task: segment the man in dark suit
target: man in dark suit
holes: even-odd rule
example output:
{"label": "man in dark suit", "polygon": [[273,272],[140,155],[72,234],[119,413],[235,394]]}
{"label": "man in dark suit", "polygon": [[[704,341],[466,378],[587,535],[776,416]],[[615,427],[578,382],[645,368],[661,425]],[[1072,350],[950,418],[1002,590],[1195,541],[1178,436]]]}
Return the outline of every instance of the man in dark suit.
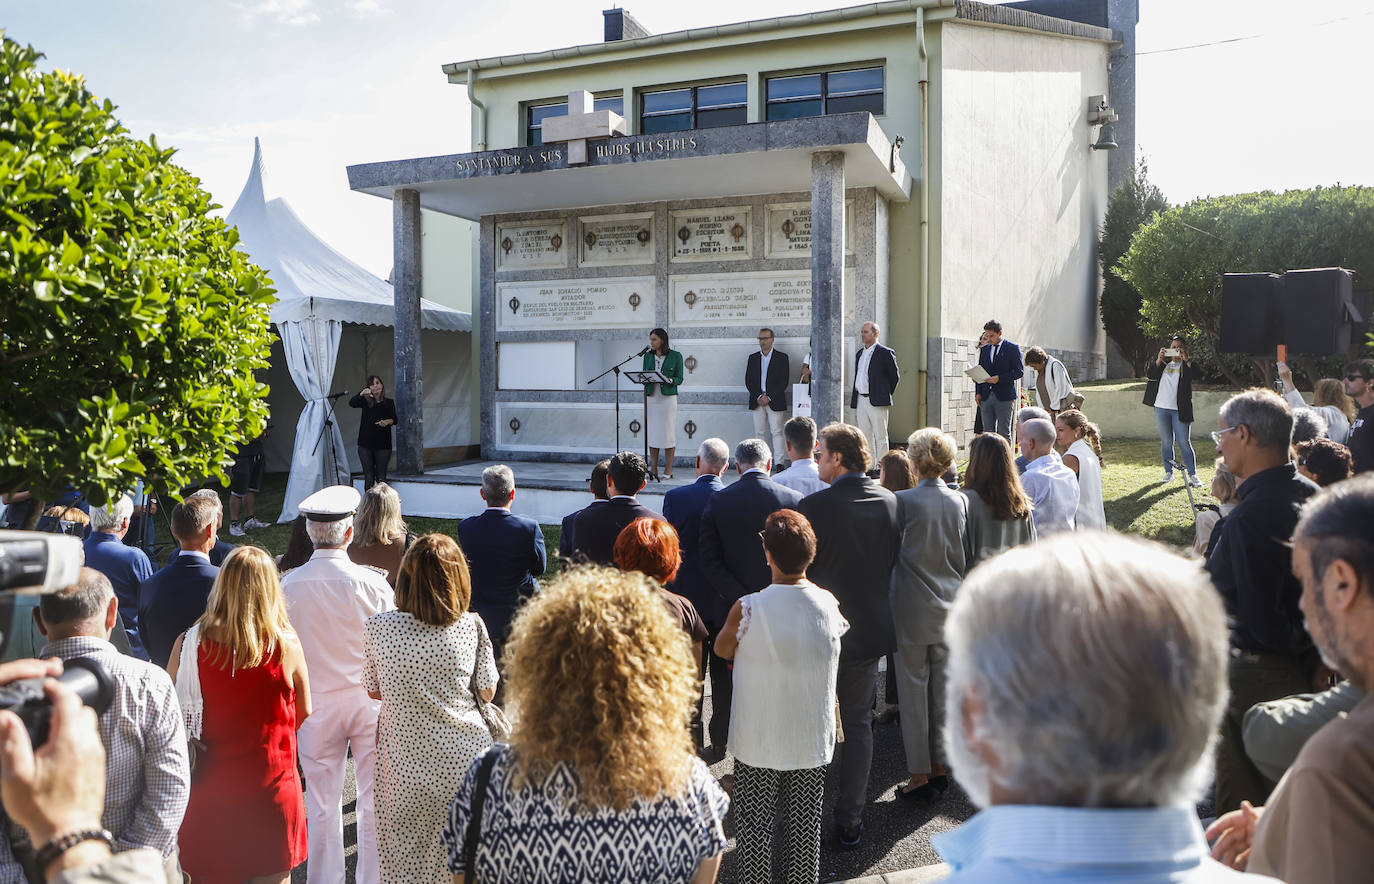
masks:
{"label": "man in dark suit", "polygon": [[171,532],[180,544],[180,550],[167,565],[142,582],[139,589],[139,627],[144,646],[152,662],[165,668],[175,639],[204,613],[208,596],[219,569],[210,563],[209,553],[216,543],[218,503],[202,497],[192,496],[176,506],[171,514]]}
{"label": "man in dark suit", "polygon": [[[588,508],[604,502],[608,499],[607,478],[610,460],[606,459],[594,464],[588,482],[588,489],[594,497]],[[573,524],[576,517],[583,510],[577,510],[564,517],[561,522],[558,555],[565,559],[571,559],[575,548],[573,544]]]}
{"label": "man in dark suit", "polygon": [[834,595],[850,627],[842,639],[837,682],[839,710],[846,740],[840,750],[840,774],[835,816],[839,845],[844,849],[856,849],[862,838],[862,820],[872,755],[872,711],[876,698],[876,682],[879,659],[895,649],[895,636],[889,604],[889,583],[900,550],[901,534],[896,497],[865,474],[871,462],[863,432],[851,425],[833,422],[821,430],[816,458],[819,475],[830,486],[803,499],[797,509],[810,520],[817,537],[817,555],[808,573],[811,580]]}
{"label": "man in dark suit", "polygon": [[610,498],[603,504],[590,506],[577,513],[572,524],[574,558],[581,556],[591,563],[614,566],[613,548],[620,531],[627,525],[639,518],[663,519],[661,515],[640,504],[635,496],[644,486],[648,471],[648,465],[640,454],[623,450],[610,459],[607,478],[607,491]]}
{"label": "man in dark suit", "polygon": [[[714,591],[713,626],[707,647],[714,648],[715,636],[736,601],[743,596],[763,589],[772,583],[772,573],[765,558],[760,534],[765,520],[772,513],[785,508],[796,509],[803,496],[798,492],[770,480],[771,453],[766,443],[759,439],[747,439],[736,445],[735,456],[740,479],[711,497],[701,517],[699,536],[702,568]],[[731,701],[733,692],[729,660],[717,657],[712,650],[710,665],[713,708],[709,729],[713,749],[724,749],[728,735]]]}
{"label": "man in dark suit", "polygon": [[186,498],[204,498],[213,502],[216,512],[216,529],[217,539],[215,545],[209,552],[209,558],[212,565],[219,567],[227,555],[238,547],[217,537],[223,526],[223,507],[217,492],[213,489],[206,488],[198,490]]}
{"label": "man in dark suit", "polygon": [[975,397],[980,409],[984,431],[1000,433],[1013,444],[1012,431],[1012,416],[1018,400],[1016,381],[1025,375],[1020,346],[1003,338],[1001,322],[990,320],[984,326],[986,341],[979,351],[979,365],[990,374],[988,380],[975,386]]}
{"label": "man in dark suit", "polygon": [[537,577],[543,574],[546,566],[545,541],[539,525],[535,520],[512,514],[510,509],[515,493],[514,474],[508,466],[496,465],[483,470],[481,495],[488,505],[484,513],[461,520],[458,528],[459,540],[468,560],[471,579],[471,609],[482,617],[491,639],[496,658],[499,662],[511,621],[517,608],[538,590]]}
{"label": "man in dark suit", "polygon": [[850,405],[856,412],[857,424],[866,437],[874,462],[888,450],[888,418],[895,390],[900,378],[895,352],[879,343],[880,328],[872,321],[863,323],[860,334],[862,346],[856,356],[856,363]]}
{"label": "man in dark suit", "polygon": [[[712,638],[720,626],[715,616],[715,593],[701,566],[700,531],[701,517],[712,497],[724,488],[721,477],[729,462],[729,450],[724,441],[718,438],[711,438],[701,442],[696,459],[697,478],[694,483],[669,490],[664,495],[664,518],[678,531],[682,563],[670,589],[690,600],[703,619]],[[692,724],[693,741],[699,748],[704,744],[701,720],[702,698],[699,698]],[[709,654],[702,662],[709,668]]]}
{"label": "man in dark suit", "polygon": [[785,451],[783,427],[787,416],[786,396],[790,379],[790,366],[787,354],[774,349],[774,332],[768,328],[762,328],[758,334],[759,350],[748,357],[745,374],[745,382],[749,399],[748,407],[753,414],[756,437],[771,441],[773,453],[780,455]]}

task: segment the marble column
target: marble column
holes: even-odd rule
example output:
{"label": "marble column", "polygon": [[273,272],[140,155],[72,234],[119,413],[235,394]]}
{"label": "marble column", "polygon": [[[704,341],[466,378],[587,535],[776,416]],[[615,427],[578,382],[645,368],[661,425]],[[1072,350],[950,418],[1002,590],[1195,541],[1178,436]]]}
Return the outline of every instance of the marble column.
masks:
{"label": "marble column", "polygon": [[423,381],[421,363],[421,213],[418,190],[396,189],[393,195],[393,275],[395,326],[394,380],[391,385],[397,413],[394,441],[397,457],[397,472],[403,474],[419,474],[424,472],[424,450],[422,401]]}
{"label": "marble column", "polygon": [[812,154],[812,240],[812,399],[813,417],[819,427],[843,419],[844,388],[844,312],[843,303],[845,196],[845,154],[840,151],[817,151]]}

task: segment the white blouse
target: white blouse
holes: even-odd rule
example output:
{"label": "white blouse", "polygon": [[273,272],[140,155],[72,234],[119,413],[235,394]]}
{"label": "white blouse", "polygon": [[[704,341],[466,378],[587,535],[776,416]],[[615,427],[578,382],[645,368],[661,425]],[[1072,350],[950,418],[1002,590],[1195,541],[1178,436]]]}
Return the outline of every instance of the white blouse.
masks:
{"label": "white blouse", "polygon": [[1065,454],[1075,456],[1078,461],[1078,477],[1079,503],[1075,518],[1075,527],[1079,530],[1106,530],[1107,524],[1105,516],[1102,485],[1101,463],[1088,442],[1080,437],[1069,448]]}

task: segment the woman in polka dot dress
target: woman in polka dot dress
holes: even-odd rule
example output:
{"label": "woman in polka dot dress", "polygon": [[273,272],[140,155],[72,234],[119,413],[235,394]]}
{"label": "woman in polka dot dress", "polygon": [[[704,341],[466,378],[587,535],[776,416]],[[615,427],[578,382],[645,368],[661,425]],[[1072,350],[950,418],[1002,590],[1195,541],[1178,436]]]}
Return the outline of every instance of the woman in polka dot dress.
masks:
{"label": "woman in polka dot dress", "polygon": [[490,640],[481,617],[468,611],[471,588],[467,563],[457,544],[448,536],[433,534],[418,539],[404,555],[396,582],[397,610],[376,615],[365,624],[364,686],[371,696],[382,701],[378,730],[375,800],[381,876],[384,881],[451,882],[445,849],[438,836],[446,820],[446,809],[472,762],[492,741],[469,687],[474,683],[487,701],[493,696],[498,677]]}

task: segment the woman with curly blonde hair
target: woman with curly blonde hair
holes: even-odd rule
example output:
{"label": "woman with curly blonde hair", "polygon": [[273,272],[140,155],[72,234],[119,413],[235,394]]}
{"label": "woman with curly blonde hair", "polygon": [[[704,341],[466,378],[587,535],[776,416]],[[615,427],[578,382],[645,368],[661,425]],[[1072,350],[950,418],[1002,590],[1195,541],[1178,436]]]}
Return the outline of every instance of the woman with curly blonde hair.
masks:
{"label": "woman with curly blonde hair", "polygon": [[480,769],[489,768],[473,863],[476,880],[613,881],[713,881],[726,840],[721,823],[729,800],[694,753],[687,727],[699,684],[687,637],[669,615],[651,580],[639,573],[589,566],[564,572],[524,606],[514,620],[504,655],[509,703],[517,719],[508,746],[496,745],[470,769],[450,806],[443,834],[455,883],[468,874],[465,846]]}

